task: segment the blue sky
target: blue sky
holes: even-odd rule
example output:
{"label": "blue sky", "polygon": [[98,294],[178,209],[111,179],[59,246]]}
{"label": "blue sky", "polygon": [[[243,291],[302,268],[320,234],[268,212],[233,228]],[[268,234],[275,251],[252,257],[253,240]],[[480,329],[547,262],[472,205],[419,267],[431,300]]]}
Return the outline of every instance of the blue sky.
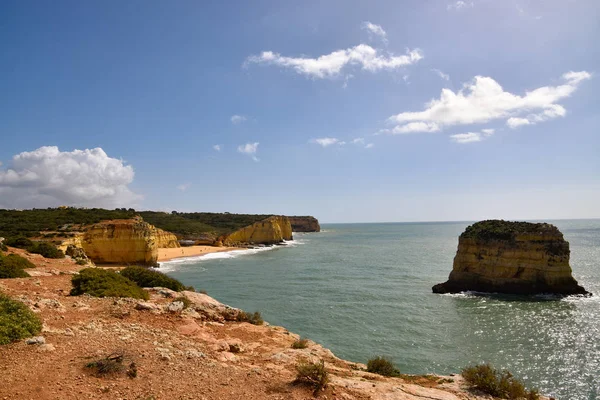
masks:
{"label": "blue sky", "polygon": [[357,1],[161,2],[157,1],[57,2],[4,1],[0,6],[0,162],[0,208],[48,207],[62,204],[163,210],[311,214],[326,222],[468,220],[488,218],[534,219],[600,217],[600,147],[599,130],[600,3],[594,0],[543,1],[526,0],[418,1]]}

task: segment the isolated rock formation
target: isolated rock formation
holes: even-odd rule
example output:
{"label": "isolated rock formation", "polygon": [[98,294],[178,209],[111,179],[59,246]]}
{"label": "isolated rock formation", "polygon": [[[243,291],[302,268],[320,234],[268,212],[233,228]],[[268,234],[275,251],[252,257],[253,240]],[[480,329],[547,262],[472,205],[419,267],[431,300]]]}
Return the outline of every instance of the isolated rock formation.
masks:
{"label": "isolated rock formation", "polygon": [[292,216],[287,218],[290,220],[293,232],[320,232],[320,228],[319,221],[315,217],[309,216]]}
{"label": "isolated rock formation", "polygon": [[145,222],[139,217],[133,219],[103,221],[88,228],[81,240],[81,245],[88,257],[97,263],[137,264],[153,266],[157,264],[158,248],[166,247],[171,248],[180,246],[175,235],[157,228]]}
{"label": "isolated rock formation", "polygon": [[513,222],[498,220],[489,220],[476,223],[470,226],[460,235],[457,253],[454,259],[453,269],[447,282],[433,286],[433,293],[455,293],[465,291],[496,292],[500,293],[523,294],[552,293],[564,295],[589,294],[572,276],[572,272],[569,262],[570,251],[568,242],[564,240],[563,235],[554,225],[543,223]]}
{"label": "isolated rock formation", "polygon": [[230,234],[218,238],[217,243],[227,246],[234,246],[242,244],[262,244],[269,245],[281,243],[285,240],[293,240],[292,228],[288,217],[282,216],[271,216],[271,217],[240,229]]}

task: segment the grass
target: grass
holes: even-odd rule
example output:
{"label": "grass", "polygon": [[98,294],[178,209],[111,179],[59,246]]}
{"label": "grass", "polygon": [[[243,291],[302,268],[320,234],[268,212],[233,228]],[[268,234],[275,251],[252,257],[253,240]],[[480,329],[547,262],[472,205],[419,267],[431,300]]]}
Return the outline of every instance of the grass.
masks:
{"label": "grass", "polygon": [[508,371],[498,371],[489,364],[483,364],[479,365],[466,367],[462,371],[462,375],[467,383],[473,388],[482,392],[501,399],[518,400],[516,399],[539,400],[539,395],[536,389],[527,390],[521,381],[516,378]]}
{"label": "grass", "polygon": [[381,356],[379,356],[368,360],[367,365],[367,372],[375,373],[383,376],[392,377],[396,377],[400,375],[400,371],[396,368],[392,362],[386,358]]}
{"label": "grass", "polygon": [[309,343],[308,339],[302,338],[293,342],[291,346],[292,349],[304,349],[308,347],[308,343]]}
{"label": "grass", "polygon": [[93,371],[94,375],[101,377],[124,373],[131,378],[137,377],[137,367],[134,361],[127,360],[123,352],[118,352],[88,363],[84,366],[88,369]]}
{"label": "grass", "polygon": [[515,239],[516,235],[521,234],[538,234],[543,233],[556,234],[560,234],[559,230],[553,225],[545,223],[516,222],[501,220],[484,220],[468,226],[465,231],[461,234],[460,238],[469,238],[485,240],[504,240],[511,241]]}
{"label": "grass", "polygon": [[121,276],[126,277],[141,287],[162,287],[177,291],[181,291],[187,289],[181,282],[162,273],[148,268],[137,266],[130,266],[120,271]]}
{"label": "grass", "polygon": [[81,270],[78,275],[73,276],[72,281],[72,289],[70,294],[75,296],[78,295],[87,294],[96,297],[128,297],[147,300],[149,297],[148,293],[141,288],[134,282],[114,271],[95,268],[87,268]]}
{"label": "grass", "polygon": [[326,387],[329,381],[329,376],[323,360],[315,363],[307,362],[300,363],[296,367],[297,375],[293,383],[309,386],[312,388],[315,395]]}
{"label": "grass", "polygon": [[241,311],[237,314],[236,321],[239,322],[247,322],[254,325],[261,325],[265,322],[262,318],[261,313],[257,311],[253,313],[246,313],[245,311]]}
{"label": "grass", "polygon": [[42,324],[38,316],[22,303],[14,300],[0,293],[0,345],[4,345],[18,340],[36,335],[41,331]]}
{"label": "grass", "polygon": [[20,256],[15,254],[5,255],[0,252],[0,279],[29,277],[30,275],[23,269],[31,268],[35,268],[35,265],[30,262],[26,259]]}

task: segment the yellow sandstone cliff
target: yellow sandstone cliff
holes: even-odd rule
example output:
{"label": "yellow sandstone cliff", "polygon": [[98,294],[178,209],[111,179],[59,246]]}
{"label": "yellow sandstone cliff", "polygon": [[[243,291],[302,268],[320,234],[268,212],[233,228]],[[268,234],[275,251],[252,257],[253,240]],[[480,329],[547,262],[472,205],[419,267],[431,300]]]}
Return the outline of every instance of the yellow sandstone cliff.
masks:
{"label": "yellow sandstone cliff", "polygon": [[175,235],[157,228],[145,222],[140,217],[132,219],[103,221],[88,228],[81,240],[81,246],[89,258],[97,263],[136,264],[153,266],[157,264],[158,248],[165,247],[171,248],[180,246]]}
{"label": "yellow sandstone cliff", "polygon": [[566,295],[587,293],[572,276],[572,271],[569,263],[570,251],[568,242],[564,240],[562,233],[553,225],[542,223],[513,222],[493,220],[479,222],[468,227],[459,238],[458,250],[454,259],[453,269],[447,282],[433,286],[433,293],[454,293],[464,291],[473,291],[523,294],[552,293]]}
{"label": "yellow sandstone cliff", "polygon": [[268,245],[281,243],[285,240],[292,240],[292,228],[289,219],[284,216],[273,216],[240,229],[230,234],[220,237],[217,242],[219,242],[226,246],[233,246],[241,244],[263,244]]}
{"label": "yellow sandstone cliff", "polygon": [[320,232],[320,228],[319,221],[315,217],[309,216],[291,216],[287,218],[290,220],[293,232]]}

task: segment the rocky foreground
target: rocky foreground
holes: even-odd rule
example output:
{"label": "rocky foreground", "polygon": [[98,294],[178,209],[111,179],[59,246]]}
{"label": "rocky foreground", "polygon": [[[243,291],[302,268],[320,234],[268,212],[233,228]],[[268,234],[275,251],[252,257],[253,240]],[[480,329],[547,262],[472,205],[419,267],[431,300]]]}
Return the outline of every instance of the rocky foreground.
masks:
{"label": "rocky foreground", "polygon": [[[317,395],[323,399],[434,399],[438,400],[485,399],[465,390],[460,376],[404,376],[400,378],[385,378],[365,371],[365,366],[339,359],[328,350],[311,341],[306,349],[292,349],[291,345],[300,337],[281,327],[226,321],[224,316],[236,311],[204,294],[191,292],[176,293],[167,289],[151,288],[149,301],[69,295],[71,277],[81,268],[70,259],[50,260],[13,249],[37,265],[28,271],[32,277],[0,280],[0,291],[25,303],[42,318],[44,327],[40,338],[0,346],[0,399],[127,399],[131,400],[190,399],[313,399],[312,389],[292,383],[296,376],[296,365],[303,360],[323,360],[330,375],[330,385]],[[124,373],[98,377],[85,365],[115,354],[123,355],[127,365],[134,364],[135,378]],[[187,308],[175,298],[183,294],[192,302]]]}

